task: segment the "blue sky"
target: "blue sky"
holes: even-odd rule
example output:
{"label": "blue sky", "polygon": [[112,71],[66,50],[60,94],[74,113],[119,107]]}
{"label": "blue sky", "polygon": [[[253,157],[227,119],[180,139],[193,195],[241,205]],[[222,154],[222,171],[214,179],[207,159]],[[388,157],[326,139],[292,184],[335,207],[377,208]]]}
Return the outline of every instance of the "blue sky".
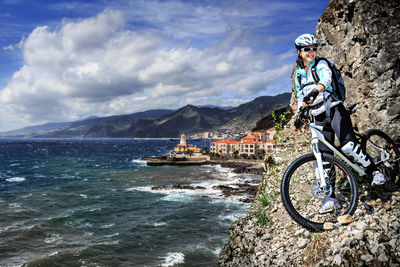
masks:
{"label": "blue sky", "polygon": [[127,0],[109,1],[96,0],[88,1],[2,0],[0,4],[0,132],[40,123],[81,119],[90,116],[105,116],[129,113],[158,108],[178,108],[187,104],[206,105],[235,106],[263,95],[273,95],[291,91],[290,76],[296,56],[293,46],[294,38],[303,33],[313,33],[318,20],[329,1],[325,0],[315,1],[270,0],[258,1],[131,1]]}

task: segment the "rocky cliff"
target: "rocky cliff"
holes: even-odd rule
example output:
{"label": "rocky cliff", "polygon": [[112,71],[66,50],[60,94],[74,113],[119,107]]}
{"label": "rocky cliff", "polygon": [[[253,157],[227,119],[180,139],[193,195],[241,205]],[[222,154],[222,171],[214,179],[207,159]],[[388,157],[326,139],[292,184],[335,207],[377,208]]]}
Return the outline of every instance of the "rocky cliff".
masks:
{"label": "rocky cliff", "polygon": [[[280,199],[279,191],[281,178],[288,165],[293,159],[310,152],[309,143],[310,137],[298,132],[294,133],[290,128],[283,131],[282,145],[274,151],[273,156],[276,166],[269,167],[260,184],[258,194],[247,216],[235,222],[229,230],[229,241],[220,253],[219,265],[236,267],[241,266],[357,266],[400,266],[400,224],[399,220],[400,212],[400,192],[391,193],[370,188],[367,183],[360,183],[360,204],[353,217],[353,222],[347,225],[335,224],[335,229],[321,233],[311,233],[294,222],[286,212]],[[264,204],[258,200],[262,194],[270,197],[270,203]]]}
{"label": "rocky cliff", "polygon": [[[276,165],[265,174],[259,187],[258,196],[267,195],[270,199],[269,205],[261,205],[261,201],[255,200],[247,216],[235,222],[230,229],[229,240],[220,254],[219,266],[400,266],[400,226],[399,219],[400,192],[389,193],[375,191],[362,182],[360,204],[353,217],[353,222],[347,225],[339,225],[336,229],[322,233],[311,233],[303,229],[290,218],[284,209],[279,196],[280,179],[288,165],[299,156],[310,152],[309,145],[310,138],[286,128],[282,141],[272,155]],[[332,0],[329,4],[318,22],[315,33],[321,43],[320,55],[332,58],[344,77],[347,89],[347,103],[360,103],[355,120],[362,132],[368,128],[381,128],[400,143],[400,2],[385,0],[381,1],[365,0]],[[290,106],[295,109],[295,93],[293,93]]]}
{"label": "rocky cliff", "polygon": [[[315,34],[321,44],[320,46],[319,55],[333,59],[343,76],[347,90],[347,104],[359,103],[359,109],[354,120],[362,131],[372,127],[384,130],[400,144],[400,2],[392,0],[375,1],[371,0],[332,0],[328,5],[317,24]],[[295,109],[295,90],[293,86],[291,107]]]}

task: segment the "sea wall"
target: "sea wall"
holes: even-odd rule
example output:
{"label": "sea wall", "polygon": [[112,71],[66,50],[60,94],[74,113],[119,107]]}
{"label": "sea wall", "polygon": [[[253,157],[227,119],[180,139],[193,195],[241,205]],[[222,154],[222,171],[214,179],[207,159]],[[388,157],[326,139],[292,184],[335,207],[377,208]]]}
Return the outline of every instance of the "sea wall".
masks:
{"label": "sea wall", "polygon": [[[219,266],[226,266],[362,266],[400,266],[400,196],[399,192],[389,193],[377,190],[368,190],[361,192],[363,197],[358,208],[353,217],[353,222],[323,233],[311,233],[297,225],[287,214],[281,202],[279,193],[280,181],[284,171],[292,161],[300,156],[310,152],[309,143],[310,137],[286,128],[282,141],[272,155],[275,167],[270,167],[259,185],[258,196],[265,194],[271,196],[271,202],[268,206],[262,207],[259,201],[255,200],[247,216],[235,222],[230,229],[228,242],[220,253]],[[347,104],[359,103],[360,107],[354,117],[354,122],[363,132],[368,128],[378,128],[387,132],[400,144],[400,1],[385,0],[381,1],[363,0],[331,0],[316,26],[316,35],[321,43],[320,55],[332,58],[343,74],[347,90]],[[290,106],[295,110],[295,93],[294,88]],[[260,224],[260,212],[266,216]]]}

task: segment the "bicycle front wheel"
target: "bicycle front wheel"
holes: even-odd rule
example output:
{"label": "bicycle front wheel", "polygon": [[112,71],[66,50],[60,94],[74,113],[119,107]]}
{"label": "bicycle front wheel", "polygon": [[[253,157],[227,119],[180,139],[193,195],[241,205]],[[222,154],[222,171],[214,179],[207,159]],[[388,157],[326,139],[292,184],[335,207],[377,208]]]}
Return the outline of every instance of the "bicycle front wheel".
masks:
{"label": "bicycle front wheel", "polygon": [[[324,166],[324,171],[328,178],[328,184],[325,188],[321,188],[319,181],[316,177],[314,165],[315,167],[317,163],[314,154],[307,154],[292,162],[284,174],[281,184],[281,197],[286,210],[289,214],[297,223],[311,231],[322,231],[324,223],[333,221],[339,216],[346,214],[353,214],[358,205],[358,189],[357,182],[354,175],[344,162],[334,156],[327,154],[322,154]],[[321,211],[322,204],[328,199],[333,200],[335,204],[332,211],[328,212]]]}
{"label": "bicycle front wheel", "polygon": [[390,191],[394,191],[399,189],[400,185],[400,155],[399,148],[395,144],[393,140],[385,133],[380,130],[376,129],[371,129],[366,131],[362,138],[361,147],[364,153],[368,154],[374,162],[377,167],[382,171],[386,179],[385,188]]}

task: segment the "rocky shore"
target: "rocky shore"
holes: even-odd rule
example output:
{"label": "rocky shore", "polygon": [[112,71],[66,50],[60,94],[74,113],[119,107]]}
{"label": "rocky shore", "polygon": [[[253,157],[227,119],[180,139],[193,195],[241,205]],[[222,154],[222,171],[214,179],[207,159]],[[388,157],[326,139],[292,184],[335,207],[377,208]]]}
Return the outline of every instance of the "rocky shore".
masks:
{"label": "rocky shore", "polygon": [[[253,201],[255,197],[258,190],[258,185],[260,180],[253,179],[252,181],[246,180],[238,183],[236,182],[228,185],[226,184],[217,185],[212,187],[213,190],[217,190],[221,192],[221,196],[226,198],[234,196],[238,196],[240,201],[245,203],[249,203]],[[244,161],[231,159],[229,160],[213,160],[208,163],[214,165],[219,165],[226,168],[231,168],[233,173],[245,173],[250,174],[261,175],[264,169],[262,164],[260,162],[252,161]],[[201,186],[196,186],[176,184],[177,185],[172,185],[153,187],[150,189],[154,191],[173,190],[200,190],[198,191],[206,190],[206,188]]]}
{"label": "rocky shore", "polygon": [[[258,200],[254,201],[251,209],[246,217],[235,222],[230,229],[228,242],[220,253],[219,266],[226,266],[380,266],[400,266],[400,217],[400,192],[389,193],[377,190],[372,190],[366,183],[361,186],[361,192],[360,204],[354,215],[350,224],[346,225],[335,224],[333,230],[320,233],[312,233],[302,228],[289,217],[284,208],[279,194],[280,180],[289,163],[299,155],[310,153],[308,138],[299,133],[294,134],[292,130],[285,130],[284,146],[278,147],[273,154],[276,166],[270,167],[259,185],[258,196],[262,194],[270,196],[270,205],[263,207]],[[267,216],[267,223],[263,226],[255,214],[260,210]]]}
{"label": "rocky shore", "polygon": [[254,161],[247,160],[233,159],[227,159],[219,160],[214,159],[210,160],[209,164],[214,165],[219,165],[222,167],[228,168],[232,168],[234,173],[245,173],[258,175],[262,175],[264,171],[264,168],[262,163],[263,162],[254,160]]}

